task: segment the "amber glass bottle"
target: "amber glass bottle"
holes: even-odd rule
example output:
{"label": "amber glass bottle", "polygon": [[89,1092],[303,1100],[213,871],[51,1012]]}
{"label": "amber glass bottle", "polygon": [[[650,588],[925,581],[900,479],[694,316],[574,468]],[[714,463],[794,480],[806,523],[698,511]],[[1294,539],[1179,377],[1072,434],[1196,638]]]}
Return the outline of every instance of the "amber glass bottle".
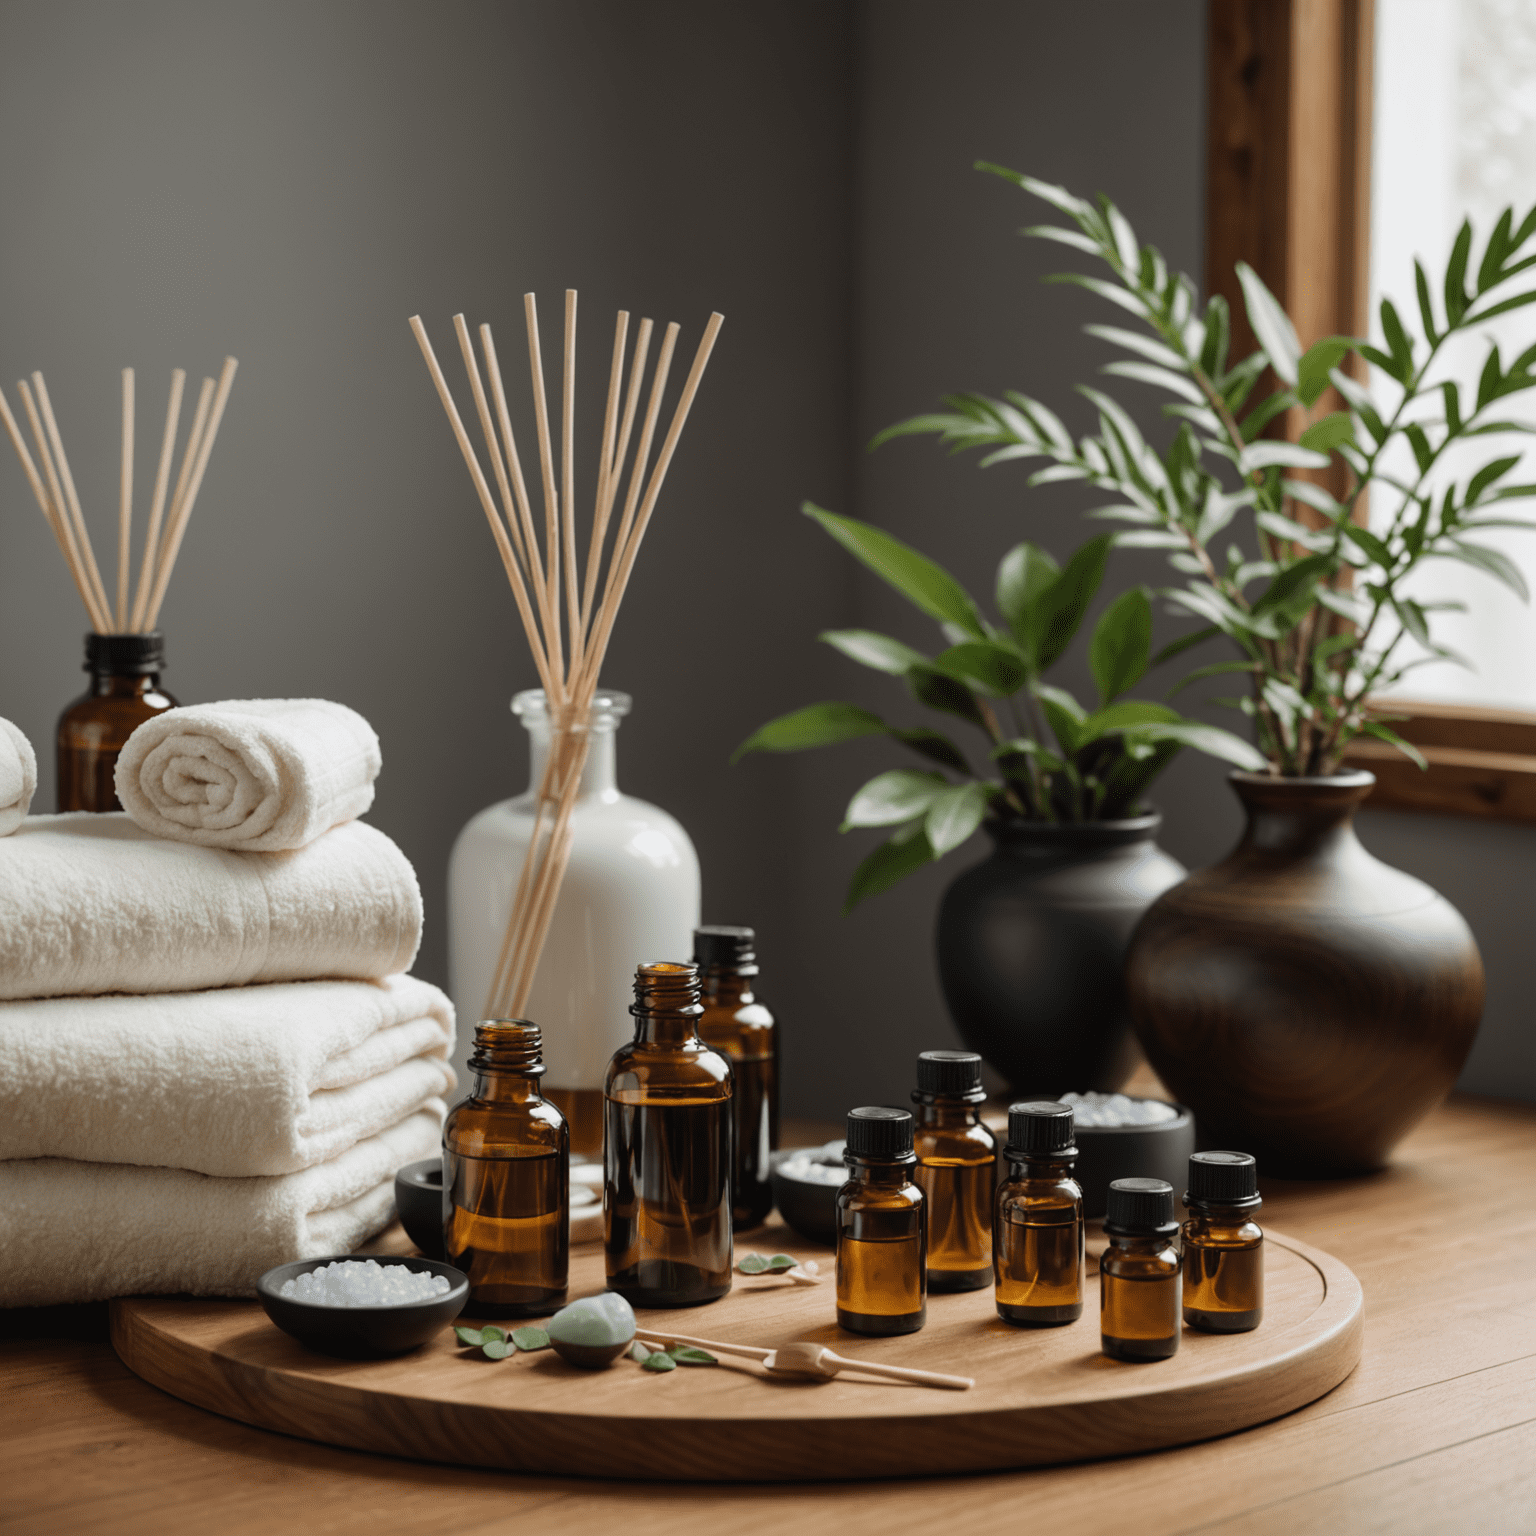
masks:
{"label": "amber glass bottle", "polygon": [[1249,1153],[1217,1151],[1191,1155],[1184,1203],[1191,1215],[1183,1227],[1183,1320],[1192,1327],[1206,1332],[1227,1333],[1250,1331],[1261,1324],[1263,1305],[1263,1232],[1253,1219],[1262,1205],[1256,1182],[1256,1161]]}
{"label": "amber glass bottle", "polygon": [[444,1257],[470,1278],[469,1310],[483,1316],[528,1316],[553,1312],[566,1303],[569,1253],[569,1132],[558,1109],[540,1096],[537,1083],[543,1072],[540,1028],[526,1020],[490,1020],[477,1024],[470,1068],[475,1074],[474,1091],[448,1114],[443,1133]]}
{"label": "amber glass bottle", "polygon": [[1131,1363],[1167,1359],[1177,1352],[1180,1328],[1180,1261],[1172,1241],[1177,1236],[1172,1187],[1160,1179],[1128,1178],[1110,1183],[1104,1230],[1111,1243],[1100,1258],[1101,1330],[1103,1352],[1111,1358]]}
{"label": "amber glass bottle", "polygon": [[996,1139],[979,1119],[985,1092],[980,1083],[981,1056],[973,1052],[935,1051],[921,1053],[917,1062],[917,1088],[912,1096],[918,1118],[913,1141],[917,1162],[914,1178],[926,1196],[927,1287],[935,1293],[984,1289],[992,1283],[992,1210],[996,1179]]}
{"label": "amber glass bottle", "polygon": [[692,964],[657,962],[639,967],[635,982],[635,1040],[615,1053],[607,1070],[604,1209],[607,1284],[637,1308],[689,1306],[715,1300],[730,1292],[733,1261],[731,1199],[733,1078],[730,1061],[699,1038],[700,994],[698,968]]}
{"label": "amber glass bottle", "polygon": [[160,688],[159,674],[163,666],[163,636],[159,631],[146,634],[87,634],[85,668],[90,674],[90,688],[63,711],[57,726],[56,745],[57,807],[59,812],[78,811],[105,812],[123,809],[115,791],[114,772],[118,755],[137,726],[178,703]]}
{"label": "amber glass bottle", "polygon": [[1072,1176],[1076,1157],[1074,1113],[1070,1106],[1048,1100],[1010,1105],[1008,1142],[1005,1152],[1009,1176],[997,1191],[994,1237],[997,1312],[1002,1319],[1018,1325],[1059,1325],[1076,1321],[1082,1315],[1084,1296],[1084,1224],[1082,1191]]}
{"label": "amber glass bottle", "polygon": [[779,1124],[778,1083],[778,1038],[773,1015],[753,994],[757,971],[754,930],[748,927],[706,926],[694,931],[694,962],[699,966],[704,1010],[697,1030],[704,1042],[728,1057],[732,1063],[735,1154],[732,1184],[733,1220],[737,1230],[762,1223],[773,1207],[770,1153],[778,1148]]}
{"label": "amber glass bottle", "polygon": [[924,1193],[911,1177],[916,1164],[913,1117],[905,1110],[878,1106],[853,1109],[847,1118],[845,1160],[851,1174],[836,1198],[836,1315],[839,1326],[853,1333],[880,1336],[920,1331],[926,1320],[926,1214]]}

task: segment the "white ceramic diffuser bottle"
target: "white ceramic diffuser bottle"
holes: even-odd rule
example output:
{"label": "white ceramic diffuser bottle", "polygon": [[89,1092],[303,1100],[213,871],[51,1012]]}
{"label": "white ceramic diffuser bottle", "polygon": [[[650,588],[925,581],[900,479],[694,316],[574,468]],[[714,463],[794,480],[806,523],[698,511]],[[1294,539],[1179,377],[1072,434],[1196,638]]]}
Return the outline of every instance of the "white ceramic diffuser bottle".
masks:
{"label": "white ceramic diffuser bottle", "polygon": [[[572,1158],[601,1158],[604,1075],[611,1057],[634,1033],[629,1008],[636,967],[655,960],[688,960],[700,913],[700,873],[695,849],[679,822],[659,808],[621,793],[616,784],[615,733],[632,700],[624,693],[599,689],[592,703],[588,756],[574,809],[570,858],[525,1014],[541,1026],[547,1075],[540,1092],[559,1107],[570,1122]],[[490,806],[470,820],[458,838],[451,857],[449,899],[450,987],[461,1020],[476,1020],[483,1014],[533,824],[535,797],[549,745],[549,719],[543,690],[519,692],[511,706],[530,736],[531,784],[522,795]]]}

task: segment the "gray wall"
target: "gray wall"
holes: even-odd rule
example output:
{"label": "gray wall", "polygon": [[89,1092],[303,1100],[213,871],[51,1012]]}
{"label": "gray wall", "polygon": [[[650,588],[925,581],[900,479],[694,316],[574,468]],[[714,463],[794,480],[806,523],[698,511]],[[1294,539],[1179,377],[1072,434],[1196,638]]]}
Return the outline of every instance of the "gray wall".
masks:
{"label": "gray wall", "polygon": [[[0,380],[45,368],[101,545],[114,501],[117,368],[133,362],[151,421],[172,365],[210,373],[230,350],[242,369],[164,617],[174,690],[185,699],[311,693],[354,704],[380,729],[387,763],[374,820],[401,843],[421,873],[430,915],[420,972],[444,980],[443,890],[451,837],[474,810],[522,785],[525,760],[505,703],[533,674],[487,531],[403,321],[419,309],[443,348],[455,309],[496,323],[506,353],[530,287],[553,325],[564,286],[581,289],[591,406],[614,308],[682,320],[691,339],[712,307],[728,321],[623,613],[605,680],[637,696],[620,738],[621,782],[680,815],[700,847],[708,920],[757,923],[771,997],[786,1020],[790,1112],[836,1115],[853,1099],[899,1100],[916,1050],[952,1043],[929,958],[933,902],[972,849],[841,920],[841,890],[869,839],[833,831],[850,790],[892,760],[870,744],[726,767],[728,751],[763,719],[814,698],[848,696],[900,714],[899,693],[815,644],[818,629],[859,624],[929,640],[907,611],[794,511],[803,496],[874,519],[931,551],[985,597],[998,555],[1023,536],[1064,553],[1084,535],[1069,491],[1023,492],[1021,472],[948,460],[928,441],[861,452],[872,431],[956,388],[1021,388],[1062,405],[1099,358],[1078,330],[1093,302],[1035,281],[1053,261],[1014,232],[1040,211],[969,164],[985,157],[1112,196],[1177,265],[1199,271],[1204,5],[968,0],[963,4],[576,0],[261,0],[0,0],[0,295]],[[1532,833],[1375,815],[1365,821],[1375,851],[1439,884],[1471,917],[1488,956],[1493,1000],[1468,1080],[1480,1088],[1536,1096],[1524,1000],[1531,969],[1515,892],[1530,889]],[[79,605],[7,449],[0,462],[0,705],[49,755],[53,717],[79,686]],[[1159,786],[1170,848],[1189,865],[1212,861],[1232,843],[1238,819],[1217,767],[1186,755]],[[1119,555],[1118,576],[1157,580],[1157,562]]]}

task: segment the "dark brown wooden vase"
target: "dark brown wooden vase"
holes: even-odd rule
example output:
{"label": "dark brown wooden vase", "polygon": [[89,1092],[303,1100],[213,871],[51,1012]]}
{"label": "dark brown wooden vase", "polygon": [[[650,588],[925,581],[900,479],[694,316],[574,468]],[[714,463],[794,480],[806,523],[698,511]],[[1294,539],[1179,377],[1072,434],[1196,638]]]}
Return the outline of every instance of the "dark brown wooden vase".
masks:
{"label": "dark brown wooden vase", "polygon": [[1326,778],[1284,779],[1243,772],[1230,777],[1249,819],[1242,839],[1227,859],[1171,888],[1151,906],[1137,928],[1126,959],[1131,1015],[1147,1056],[1173,1097],[1195,1110],[1201,1145],[1253,1152],[1263,1170],[1297,1176],[1339,1176],[1382,1167],[1396,1143],[1452,1086],[1470,1047],[1484,1004],[1484,973],[1477,946],[1461,915],[1428,885],[1375,859],[1357,839],[1352,818],[1375,778],[1363,770]]}

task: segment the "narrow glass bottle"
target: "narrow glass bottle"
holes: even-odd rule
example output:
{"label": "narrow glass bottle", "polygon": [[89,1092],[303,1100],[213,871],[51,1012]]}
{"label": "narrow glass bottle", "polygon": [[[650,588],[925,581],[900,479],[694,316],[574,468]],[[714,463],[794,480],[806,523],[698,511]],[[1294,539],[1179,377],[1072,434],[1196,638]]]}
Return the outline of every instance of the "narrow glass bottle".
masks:
{"label": "narrow glass bottle", "polygon": [[444,1250],[447,1262],[466,1273],[471,1283],[467,1309],[480,1315],[513,1317],[547,1314],[566,1304],[569,1252],[569,1132],[563,1115],[538,1092],[543,1066],[540,1028],[525,1020],[487,1020],[476,1025],[470,1068],[475,1075],[473,1092],[447,1115],[443,1135]]}
{"label": "narrow glass bottle", "polygon": [[913,1146],[918,1160],[914,1178],[925,1194],[927,1237],[927,1287],[936,1293],[984,1289],[994,1281],[991,1261],[993,1201],[996,1184],[996,1139],[979,1118],[986,1095],[980,1079],[981,1057],[974,1052],[932,1051],[921,1053],[917,1062],[917,1090],[911,1095],[918,1114]]}
{"label": "narrow glass bottle", "polygon": [[754,931],[751,927],[705,926],[694,930],[694,962],[699,966],[704,1010],[697,1030],[704,1041],[730,1059],[733,1073],[733,1111],[735,1156],[732,1185],[733,1225],[739,1230],[765,1221],[773,1206],[770,1155],[779,1146],[778,1037],[773,1014],[755,997],[753,979],[757,974]]}
{"label": "narrow glass bottle", "polygon": [[1077,1155],[1073,1109],[1059,1102],[1037,1101],[1009,1106],[1009,1140],[1005,1152],[1009,1175],[997,1191],[994,1236],[997,1313],[1016,1325],[1061,1325],[1080,1319],[1084,1302],[1084,1224],[1082,1191],[1072,1176]]}
{"label": "narrow glass bottle", "polygon": [[731,1199],[733,1076],[729,1059],[701,1040],[696,1029],[702,1012],[698,968],[690,963],[656,962],[640,966],[635,977],[635,1039],[615,1053],[607,1071],[604,1208],[607,1285],[636,1307],[690,1306],[715,1300],[730,1292],[733,1261]]}
{"label": "narrow glass bottle", "polygon": [[175,706],[177,701],[160,687],[160,672],[164,664],[164,635],[157,631],[145,634],[88,634],[85,638],[85,668],[90,674],[90,688],[62,711],[56,731],[57,811],[121,811],[113,776],[119,754],[137,725]]}
{"label": "narrow glass bottle", "polygon": [[926,1320],[926,1214],[924,1193],[910,1178],[916,1165],[913,1118],[907,1111],[875,1105],[852,1110],[847,1118],[845,1160],[851,1174],[836,1198],[836,1316],[839,1327],[857,1334],[883,1336],[920,1331]]}
{"label": "narrow glass bottle", "polygon": [[1177,1352],[1180,1329],[1180,1259],[1172,1244],[1180,1229],[1174,1218],[1173,1187],[1159,1179],[1130,1178],[1113,1181],[1109,1187],[1104,1231],[1111,1243],[1100,1258],[1101,1342],[1105,1355],[1128,1363],[1167,1359]]}
{"label": "narrow glass bottle", "polygon": [[1260,1326],[1263,1308],[1263,1232],[1253,1219],[1263,1204],[1257,1189],[1255,1159],[1246,1153],[1217,1151],[1191,1155],[1184,1203],[1191,1216],[1183,1225],[1183,1320],[1192,1327],[1206,1332],[1231,1333],[1250,1331]]}

